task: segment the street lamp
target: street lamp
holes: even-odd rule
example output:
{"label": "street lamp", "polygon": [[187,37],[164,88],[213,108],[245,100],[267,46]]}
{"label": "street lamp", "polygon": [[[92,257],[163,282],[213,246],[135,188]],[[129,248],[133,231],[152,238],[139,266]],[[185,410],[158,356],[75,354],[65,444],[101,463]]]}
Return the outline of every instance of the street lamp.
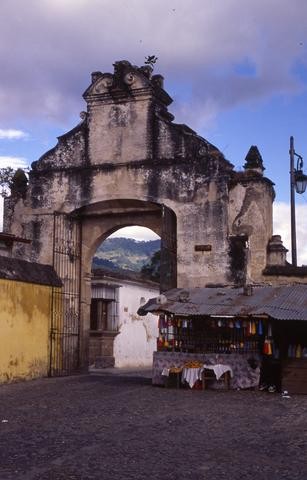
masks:
{"label": "street lamp", "polygon": [[[304,193],[306,189],[307,183],[307,176],[303,172],[303,160],[302,156],[297,154],[294,149],[294,139],[292,135],[290,138],[290,148],[289,152],[290,156],[290,192],[291,214],[291,239],[292,261],[292,266],[297,266],[296,232],[295,207],[295,191],[300,194]],[[296,168],[294,167],[295,157],[297,158],[297,163]]]}

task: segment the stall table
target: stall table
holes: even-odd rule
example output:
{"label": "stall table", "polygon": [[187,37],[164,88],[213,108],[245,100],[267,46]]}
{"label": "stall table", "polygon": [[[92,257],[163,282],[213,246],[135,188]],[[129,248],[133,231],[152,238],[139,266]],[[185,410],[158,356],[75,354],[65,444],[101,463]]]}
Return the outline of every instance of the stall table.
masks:
{"label": "stall table", "polygon": [[[229,379],[229,388],[234,389],[245,389],[258,387],[260,376],[260,355],[256,353],[228,354],[197,354],[181,352],[173,352],[160,351],[154,352],[153,361],[153,372],[152,381],[153,385],[165,385],[165,376],[162,375],[163,369],[169,369],[172,367],[183,367],[185,363],[195,360],[212,368],[218,364],[231,369],[233,377]],[[211,384],[212,388],[221,388],[221,383],[214,378]],[[200,374],[200,379],[202,378]]]}
{"label": "stall table", "polygon": [[205,391],[208,381],[213,382],[216,378],[216,381],[223,380],[225,385],[226,389],[230,389],[230,379],[233,378],[233,373],[232,369],[230,365],[222,364],[217,364],[213,365],[205,364],[202,373],[202,386]]}

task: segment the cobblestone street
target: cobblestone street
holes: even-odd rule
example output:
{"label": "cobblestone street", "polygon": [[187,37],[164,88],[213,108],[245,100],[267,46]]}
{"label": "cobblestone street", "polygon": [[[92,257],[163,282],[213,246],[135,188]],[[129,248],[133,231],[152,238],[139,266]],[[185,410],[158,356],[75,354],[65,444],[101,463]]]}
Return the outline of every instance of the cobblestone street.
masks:
{"label": "cobblestone street", "polygon": [[95,374],[65,378],[36,380],[31,382],[0,386],[0,457],[0,480],[7,480],[80,480],[101,479],[105,480],[134,479],[211,479],[247,479],[273,480],[277,479],[302,480],[307,478],[307,396],[297,396],[285,400],[278,394],[244,391],[200,391],[168,389],[151,386],[150,379],[138,374]]}

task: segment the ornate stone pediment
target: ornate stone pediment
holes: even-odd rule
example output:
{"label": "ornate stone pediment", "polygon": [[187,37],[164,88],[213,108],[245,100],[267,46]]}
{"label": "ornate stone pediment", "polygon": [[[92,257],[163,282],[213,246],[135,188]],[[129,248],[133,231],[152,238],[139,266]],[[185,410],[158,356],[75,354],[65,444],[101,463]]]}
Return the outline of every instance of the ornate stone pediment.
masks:
{"label": "ornate stone pediment", "polygon": [[97,99],[97,96],[103,95],[104,97],[109,94],[111,97],[118,96],[129,96],[133,93],[135,96],[139,92],[150,91],[159,96],[163,102],[168,105],[172,100],[163,89],[163,77],[160,75],[156,75],[152,76],[152,68],[147,65],[140,67],[135,66],[125,60],[114,62],[114,74],[97,72],[92,73],[92,83],[83,95],[86,101],[90,101],[92,99]]}

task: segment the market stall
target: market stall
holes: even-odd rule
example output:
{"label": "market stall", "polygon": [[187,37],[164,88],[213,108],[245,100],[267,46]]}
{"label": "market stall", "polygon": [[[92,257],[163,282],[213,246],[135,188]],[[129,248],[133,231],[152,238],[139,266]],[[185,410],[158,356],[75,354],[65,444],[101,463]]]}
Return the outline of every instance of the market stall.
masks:
{"label": "market stall", "polygon": [[[159,314],[159,336],[157,346],[153,359],[153,385],[169,384],[167,379],[175,373],[177,386],[195,387],[201,380],[203,388],[227,388],[236,389],[259,388],[273,392],[287,389],[292,393],[307,393],[307,285],[297,285],[290,287],[261,287],[245,290],[234,288],[216,288],[174,289],[148,302],[138,313],[143,314],[149,311]],[[228,373],[219,377],[214,373],[220,368],[226,368]],[[194,367],[188,367],[196,361],[193,372],[186,371]]]}
{"label": "market stall", "polygon": [[[154,353],[153,368],[153,384],[162,385],[166,382],[162,373],[163,369],[182,368],[183,374],[183,381],[187,367],[192,361],[199,362],[199,380],[201,380],[201,369],[217,371],[226,367],[231,373],[230,388],[250,388],[258,386],[260,377],[261,352],[265,346],[264,325],[263,319],[253,320],[226,318],[217,318],[192,316],[188,318],[169,314],[161,314],[159,320],[159,328],[158,351]],[[219,388],[220,375],[213,374],[210,386],[214,388]]]}

